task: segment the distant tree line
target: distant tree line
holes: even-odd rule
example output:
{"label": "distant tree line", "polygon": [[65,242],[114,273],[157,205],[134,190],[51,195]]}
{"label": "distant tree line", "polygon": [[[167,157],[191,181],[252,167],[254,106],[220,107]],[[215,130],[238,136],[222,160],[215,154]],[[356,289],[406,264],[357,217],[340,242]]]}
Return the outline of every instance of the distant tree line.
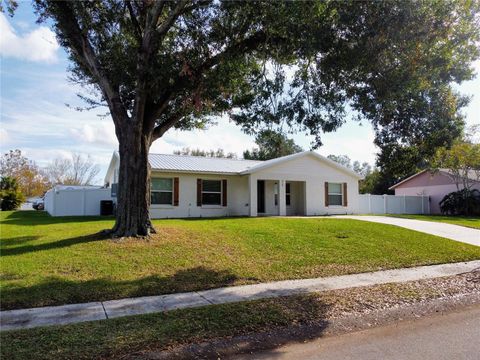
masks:
{"label": "distant tree line", "polygon": [[175,150],[173,153],[177,155],[192,156],[210,157],[221,158],[237,158],[237,155],[235,153],[231,152],[226,153],[223,149],[211,150],[205,150],[189,148],[190,147],[185,147],[180,150]]}
{"label": "distant tree line", "polygon": [[38,196],[42,196],[48,189],[58,184],[71,185],[89,185],[93,184],[101,168],[95,163],[90,155],[86,156],[77,153],[73,153],[67,158],[57,158],[45,167],[42,168],[22,154],[21,150],[17,149],[3,154],[0,159],[0,179],[1,183],[0,196],[2,210],[12,210],[17,208],[27,198]]}

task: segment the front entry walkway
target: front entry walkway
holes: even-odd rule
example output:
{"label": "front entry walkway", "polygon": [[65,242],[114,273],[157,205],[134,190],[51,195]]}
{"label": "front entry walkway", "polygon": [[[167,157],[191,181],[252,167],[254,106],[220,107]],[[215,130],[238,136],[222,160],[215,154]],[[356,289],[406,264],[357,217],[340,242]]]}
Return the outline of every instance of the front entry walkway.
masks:
{"label": "front entry walkway", "polygon": [[100,302],[4,311],[0,312],[0,330],[8,330],[53,325],[59,325],[127,316],[211,305],[285,296],[304,293],[325,291],[389,283],[412,281],[431,278],[455,275],[472,271],[480,268],[480,260],[468,262],[417,267],[321,278],[283,281],[221,288],[195,292],[123,299]]}
{"label": "front entry walkway", "polygon": [[480,230],[446,223],[400,218],[381,216],[344,215],[340,216],[334,216],[337,218],[345,218],[380,223],[393,225],[446,238],[460,242],[480,246]]}

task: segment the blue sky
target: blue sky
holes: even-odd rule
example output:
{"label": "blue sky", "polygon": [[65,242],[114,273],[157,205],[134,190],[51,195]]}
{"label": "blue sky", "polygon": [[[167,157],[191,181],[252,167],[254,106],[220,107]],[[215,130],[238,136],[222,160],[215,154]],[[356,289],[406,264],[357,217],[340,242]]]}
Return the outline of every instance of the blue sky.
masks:
{"label": "blue sky", "polygon": [[[110,117],[100,117],[107,109],[79,112],[65,105],[77,106],[82,104],[76,95],[80,90],[76,85],[69,82],[67,78],[68,61],[65,52],[57,44],[53,34],[46,24],[35,24],[36,19],[29,2],[21,2],[17,12],[12,19],[0,13],[0,72],[1,76],[0,97],[0,148],[2,152],[17,148],[42,167],[56,157],[68,157],[71,152],[77,152],[92,156],[97,163],[102,167],[99,182],[103,176],[113,151],[118,147]],[[254,146],[253,138],[244,134],[225,116],[217,120],[218,124],[206,130],[189,132],[171,131],[153,144],[151,152],[171,153],[176,149],[187,147],[206,149],[222,148],[228,152],[234,152],[241,156],[243,150]],[[323,155],[334,154],[346,154],[353,160],[366,161],[374,164],[376,149],[373,143],[373,132],[367,121],[360,125],[355,122],[347,122],[338,132],[323,135],[324,145],[317,151]],[[464,83],[458,88],[461,92],[474,96],[466,112],[468,125],[480,124],[480,76],[474,80]],[[292,136],[298,144],[308,150],[312,138],[303,134],[297,134]],[[474,66],[480,73],[480,61]]]}

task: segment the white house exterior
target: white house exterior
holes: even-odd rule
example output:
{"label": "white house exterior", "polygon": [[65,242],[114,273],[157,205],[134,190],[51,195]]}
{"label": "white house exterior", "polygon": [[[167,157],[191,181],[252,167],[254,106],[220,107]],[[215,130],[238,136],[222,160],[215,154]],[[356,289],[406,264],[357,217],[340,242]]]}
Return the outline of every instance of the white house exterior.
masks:
{"label": "white house exterior", "polygon": [[[229,216],[271,216],[349,214],[358,212],[358,182],[361,176],[346,168],[314,152],[303,152],[267,161],[258,161],[158,154],[149,154],[149,161],[152,168],[152,202],[150,213],[152,218],[175,218]],[[105,178],[105,185],[112,188],[113,196],[118,180],[119,158],[115,152]]]}

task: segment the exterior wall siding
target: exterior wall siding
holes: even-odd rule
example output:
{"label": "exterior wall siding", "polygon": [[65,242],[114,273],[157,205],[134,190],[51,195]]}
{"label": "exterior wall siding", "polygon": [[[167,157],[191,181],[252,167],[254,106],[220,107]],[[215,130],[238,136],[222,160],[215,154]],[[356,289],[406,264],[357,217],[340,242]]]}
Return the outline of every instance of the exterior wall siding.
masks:
{"label": "exterior wall siding", "polygon": [[[152,177],[179,178],[179,205],[151,205],[150,214],[152,218],[172,218],[242,216],[257,215],[257,180],[265,180],[265,215],[279,215],[282,210],[284,215],[304,215],[308,216],[338,214],[350,214],[358,212],[358,180],[348,173],[320,161],[316,158],[309,156],[304,156],[249,175],[225,175],[152,171]],[[227,206],[197,206],[196,199],[196,180],[200,179],[227,179]],[[347,183],[348,191],[348,206],[325,206],[324,182]],[[285,196],[285,182],[291,182],[291,205],[281,208],[286,203],[279,200]],[[274,196],[277,185],[279,202],[276,206]],[[115,172],[112,170],[110,182],[115,183]]]}
{"label": "exterior wall siding", "polygon": [[[358,213],[358,180],[354,178],[349,174],[332,167],[327,164],[323,164],[318,160],[309,156],[301,157],[269,168],[262,171],[255,172],[251,176],[252,181],[261,180],[276,180],[281,182],[280,185],[284,189],[286,181],[299,182],[303,182],[305,194],[303,197],[305,202],[302,207],[305,209],[305,215],[309,216],[322,215],[345,214]],[[347,196],[348,200],[348,206],[325,206],[325,196],[324,183],[329,182],[347,183],[348,192]],[[252,207],[256,208],[256,198],[252,198]],[[287,215],[290,213],[287,208]]]}
{"label": "exterior wall siding", "polygon": [[[247,176],[191,174],[167,173],[152,171],[152,178],[170,178],[179,177],[179,206],[167,205],[160,205],[152,204],[150,210],[150,214],[152,218],[177,218],[200,217],[244,216],[248,215],[248,180]],[[196,201],[197,183],[197,179],[227,180],[227,206],[215,205],[205,205],[198,207]]]}

